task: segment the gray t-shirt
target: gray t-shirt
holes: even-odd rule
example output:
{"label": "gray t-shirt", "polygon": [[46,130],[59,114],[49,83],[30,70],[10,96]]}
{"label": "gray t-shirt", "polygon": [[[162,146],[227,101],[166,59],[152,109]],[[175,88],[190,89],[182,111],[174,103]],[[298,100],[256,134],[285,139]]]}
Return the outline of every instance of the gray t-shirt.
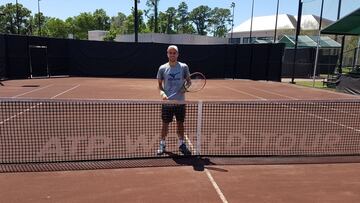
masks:
{"label": "gray t-shirt", "polygon": [[170,96],[169,100],[177,100],[184,101],[185,99],[185,94],[181,91],[179,91],[184,83],[185,80],[190,74],[188,66],[184,63],[178,62],[177,63],[174,67],[170,67],[169,63],[164,64],[160,66],[157,75],[157,79],[164,80],[163,85],[165,92],[165,93],[168,97]]}

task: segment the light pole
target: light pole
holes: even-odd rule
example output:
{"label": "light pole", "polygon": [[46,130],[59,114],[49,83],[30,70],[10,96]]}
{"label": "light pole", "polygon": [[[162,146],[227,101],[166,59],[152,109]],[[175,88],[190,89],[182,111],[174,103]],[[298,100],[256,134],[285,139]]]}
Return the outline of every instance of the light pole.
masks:
{"label": "light pole", "polygon": [[232,8],[232,17],[231,24],[232,22],[231,27],[231,33],[230,42],[232,45],[233,41],[233,33],[234,19],[234,12],[235,4],[236,3],[232,2],[230,7]]}
{"label": "light pole", "polygon": [[138,41],[138,26],[139,28],[138,22],[139,24],[138,15],[138,3],[140,3],[140,0],[134,0],[134,25],[135,43],[139,42]]}
{"label": "light pole", "polygon": [[279,0],[277,0],[277,4],[276,19],[275,24],[274,39],[274,43],[276,43],[277,31],[277,26],[278,18],[279,4]]}
{"label": "light pole", "polygon": [[41,36],[41,24],[40,9],[40,2],[39,4],[40,0],[38,0],[38,22],[39,36]]}
{"label": "light pole", "polygon": [[319,48],[320,44],[321,34],[321,30],[322,20],[323,10],[324,0],[322,0],[321,7],[320,18],[318,34],[317,40],[317,44],[315,58],[314,66],[313,77],[313,87],[315,87],[315,80],[316,72],[318,61]]}
{"label": "light pole", "polygon": [[16,20],[17,30],[17,34],[20,34],[20,30],[19,19],[19,11],[18,4],[18,0],[16,0]]}
{"label": "light pole", "polygon": [[302,8],[303,4],[302,0],[299,0],[298,9],[298,14],[296,30],[295,39],[295,43],[294,52],[292,68],[292,75],[291,82],[289,83],[295,84],[294,78],[295,76],[295,66],[297,55],[298,39],[299,33],[300,35],[301,26],[301,22]]}
{"label": "light pole", "polygon": [[250,44],[252,44],[252,30],[253,18],[254,4],[254,0],[252,0],[252,7],[251,18],[250,33]]}

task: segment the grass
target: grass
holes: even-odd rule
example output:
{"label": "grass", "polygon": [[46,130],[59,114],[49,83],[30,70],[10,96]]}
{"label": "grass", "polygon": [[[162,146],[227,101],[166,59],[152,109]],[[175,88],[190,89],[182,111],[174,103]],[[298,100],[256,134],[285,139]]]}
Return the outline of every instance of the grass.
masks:
{"label": "grass", "polygon": [[[330,88],[325,85],[324,85],[322,81],[315,81],[315,86],[313,87],[323,89],[330,90],[334,91],[336,89],[334,88]],[[313,86],[313,81],[296,81],[296,84],[301,86],[310,87],[312,88]]]}

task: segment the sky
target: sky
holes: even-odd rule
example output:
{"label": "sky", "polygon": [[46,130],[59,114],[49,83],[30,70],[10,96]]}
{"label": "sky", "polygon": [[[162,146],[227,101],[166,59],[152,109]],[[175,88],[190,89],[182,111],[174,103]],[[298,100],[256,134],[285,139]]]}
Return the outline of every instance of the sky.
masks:
{"label": "sky", "polygon": [[[46,16],[55,17],[64,20],[69,17],[76,16],[83,12],[93,12],[97,9],[101,8],[105,10],[108,16],[116,16],[119,11],[127,15],[129,15],[134,4],[134,0],[40,0],[40,11]],[[181,1],[186,2],[189,8],[189,11],[201,5],[206,5],[212,8],[218,7],[231,9],[230,6],[233,1],[235,3],[234,14],[234,25],[237,26],[251,17],[252,2],[253,0],[159,0],[159,11],[165,11],[170,6],[177,8]],[[276,15],[277,0],[254,0],[254,17],[255,16]],[[286,14],[297,15],[298,9],[298,4],[299,0],[279,0],[279,14]],[[339,0],[324,0],[324,6],[323,17],[336,21],[338,4]],[[321,4],[322,0],[301,0],[304,2],[303,7],[303,14],[312,14],[320,16]],[[342,0],[341,17],[360,7],[360,0]],[[38,12],[38,0],[18,0],[18,3],[22,4],[27,8],[32,11],[33,14]],[[142,10],[146,9],[146,0],[141,0],[137,7]],[[11,3],[15,4],[16,0],[0,0],[0,5]]]}

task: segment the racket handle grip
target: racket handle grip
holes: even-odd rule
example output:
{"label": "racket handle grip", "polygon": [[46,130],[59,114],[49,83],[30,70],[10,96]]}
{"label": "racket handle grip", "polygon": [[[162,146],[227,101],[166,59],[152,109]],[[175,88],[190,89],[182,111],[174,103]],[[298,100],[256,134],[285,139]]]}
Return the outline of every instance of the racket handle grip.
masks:
{"label": "racket handle grip", "polygon": [[178,94],[178,92],[176,92],[166,97],[168,98],[168,99],[173,97],[174,96]]}

